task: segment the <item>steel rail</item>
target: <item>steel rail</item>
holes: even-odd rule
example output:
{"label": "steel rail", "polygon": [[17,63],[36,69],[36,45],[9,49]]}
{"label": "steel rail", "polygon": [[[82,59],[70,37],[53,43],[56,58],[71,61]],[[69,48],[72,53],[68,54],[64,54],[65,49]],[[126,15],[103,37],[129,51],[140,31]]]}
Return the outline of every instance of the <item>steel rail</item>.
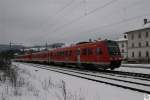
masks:
{"label": "steel rail", "polygon": [[149,69],[150,71],[150,67],[140,66],[131,66],[125,65],[121,65],[121,67],[123,67],[134,68],[145,69]]}
{"label": "steel rail", "polygon": [[[129,78],[142,80],[146,81],[150,81],[150,74],[139,73],[131,72],[118,71],[104,70],[99,69],[90,71],[85,69],[82,69],[82,71],[87,72],[91,72],[95,73],[96,72],[109,75],[126,75],[124,76],[117,76],[120,77],[125,77]],[[62,67],[65,68],[75,70],[81,71],[81,69],[73,67]],[[60,68],[59,65],[58,67]],[[44,64],[43,66],[45,66]]]}

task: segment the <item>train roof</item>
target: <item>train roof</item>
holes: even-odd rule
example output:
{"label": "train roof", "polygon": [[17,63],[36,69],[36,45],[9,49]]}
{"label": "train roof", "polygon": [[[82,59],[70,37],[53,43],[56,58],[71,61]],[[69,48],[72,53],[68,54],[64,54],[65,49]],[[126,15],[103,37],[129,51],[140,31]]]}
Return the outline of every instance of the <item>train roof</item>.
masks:
{"label": "train roof", "polygon": [[[73,48],[71,49],[78,47],[87,46],[95,44],[95,45],[101,43],[102,43],[106,41],[112,41],[110,40],[100,40],[100,41],[86,42],[80,42],[74,45],[66,46],[67,47],[63,47],[57,48],[52,50],[56,51],[59,50],[68,49]],[[50,51],[51,51],[51,50],[50,49]]]}
{"label": "train roof", "polygon": [[23,56],[27,56],[32,54],[35,55],[33,54],[47,53],[51,51],[55,51],[54,52],[56,51],[63,50],[71,49],[69,48],[73,49],[73,48],[85,46],[86,48],[86,46],[90,46],[91,45],[92,47],[93,44],[97,45],[97,44],[106,42],[107,41],[109,42],[113,40],[99,40],[100,41],[86,42],[80,42],[74,45],[72,45],[64,47],[57,48],[50,50],[37,52],[29,54],[19,55],[16,57]]}

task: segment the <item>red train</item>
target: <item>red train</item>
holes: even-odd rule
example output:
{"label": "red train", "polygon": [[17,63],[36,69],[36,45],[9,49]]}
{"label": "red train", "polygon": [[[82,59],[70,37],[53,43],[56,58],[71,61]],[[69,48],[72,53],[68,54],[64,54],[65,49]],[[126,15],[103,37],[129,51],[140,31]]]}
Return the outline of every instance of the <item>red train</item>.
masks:
{"label": "red train", "polygon": [[102,41],[89,42],[85,42],[79,43],[75,45],[69,46],[70,47],[57,48],[49,51],[45,51],[29,54],[17,56],[15,59],[17,61],[34,62],[46,63],[53,64],[59,64],[63,65],[68,64],[85,67],[92,68],[110,69],[112,70],[119,67],[121,64],[122,59],[118,45],[115,41],[107,40],[100,40]]}

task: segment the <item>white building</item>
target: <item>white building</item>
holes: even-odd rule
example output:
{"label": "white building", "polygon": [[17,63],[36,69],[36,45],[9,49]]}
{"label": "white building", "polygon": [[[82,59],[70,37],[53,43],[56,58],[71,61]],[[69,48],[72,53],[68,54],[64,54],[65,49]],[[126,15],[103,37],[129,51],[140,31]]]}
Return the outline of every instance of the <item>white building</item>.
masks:
{"label": "white building", "polygon": [[127,38],[121,38],[117,40],[117,44],[118,43],[121,54],[121,55],[124,59],[125,61],[127,59],[128,53],[127,46],[128,48]]}
{"label": "white building", "polygon": [[128,40],[128,59],[129,61],[144,62],[150,62],[150,24],[147,25],[140,28],[130,31],[126,32],[125,34],[127,34]]}

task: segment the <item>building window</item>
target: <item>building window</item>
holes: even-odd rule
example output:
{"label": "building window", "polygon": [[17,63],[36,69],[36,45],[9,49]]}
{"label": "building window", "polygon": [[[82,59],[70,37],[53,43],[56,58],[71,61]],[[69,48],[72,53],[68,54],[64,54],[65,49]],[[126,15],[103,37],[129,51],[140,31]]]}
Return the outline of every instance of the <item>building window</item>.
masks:
{"label": "building window", "polygon": [[134,37],[134,34],[132,34],[131,38],[133,41]]}
{"label": "building window", "polygon": [[134,43],[132,43],[132,48],[134,48]]}
{"label": "building window", "polygon": [[139,33],[138,38],[141,38],[141,33]]}
{"label": "building window", "polygon": [[149,37],[149,35],[147,31],[145,36],[148,37]]}
{"label": "building window", "polygon": [[149,42],[147,40],[146,42],[146,47],[150,46],[149,45]]}
{"label": "building window", "polygon": [[134,57],[134,52],[132,52],[132,57]]}
{"label": "building window", "polygon": [[122,53],[124,53],[124,49],[122,49]]}
{"label": "building window", "polygon": [[146,57],[149,57],[149,53],[150,52],[146,51]]}
{"label": "building window", "polygon": [[141,57],[141,51],[139,51],[139,57]]}
{"label": "building window", "polygon": [[124,43],[122,43],[122,49],[124,47]]}
{"label": "building window", "polygon": [[139,47],[141,47],[141,42],[139,42]]}

